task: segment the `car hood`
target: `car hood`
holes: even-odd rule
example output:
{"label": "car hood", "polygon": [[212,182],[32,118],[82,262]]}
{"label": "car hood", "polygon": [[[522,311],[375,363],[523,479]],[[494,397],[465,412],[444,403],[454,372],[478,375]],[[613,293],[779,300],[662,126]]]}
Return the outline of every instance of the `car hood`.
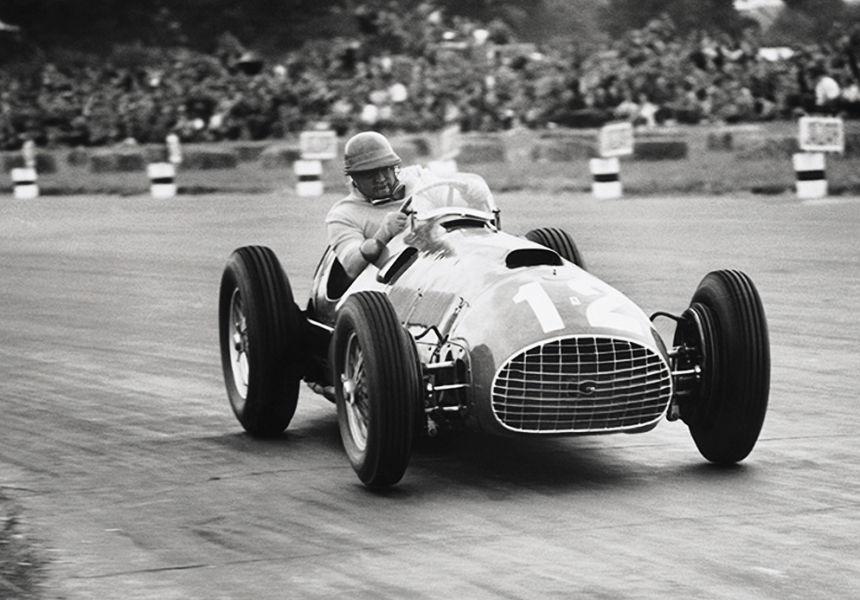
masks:
{"label": "car hood", "polygon": [[386,266],[394,266],[400,256],[411,255],[408,261],[402,260],[402,272],[395,272],[387,285],[389,296],[403,321],[412,327],[437,327],[448,339],[462,338],[469,346],[490,345],[496,355],[512,354],[525,346],[552,337],[591,335],[628,338],[653,348],[658,348],[650,321],[640,308],[616,289],[575,265],[560,258],[555,252],[527,240],[487,228],[464,227],[460,229],[448,229],[432,240],[406,236],[399,247],[394,245],[388,263],[378,273],[387,274]]}

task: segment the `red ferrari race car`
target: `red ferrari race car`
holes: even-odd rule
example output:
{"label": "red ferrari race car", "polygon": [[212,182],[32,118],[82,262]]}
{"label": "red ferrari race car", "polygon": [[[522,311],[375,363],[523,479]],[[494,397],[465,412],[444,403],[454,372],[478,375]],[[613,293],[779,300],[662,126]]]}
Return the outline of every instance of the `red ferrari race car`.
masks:
{"label": "red ferrari race car", "polygon": [[[647,432],[663,419],[684,421],[703,457],[715,463],[738,463],[753,450],[765,418],[770,385],[770,354],[767,324],[759,294],[749,276],[735,270],[717,270],[704,276],[681,315],[660,312],[648,317],[635,303],[588,271],[573,238],[561,229],[546,226],[517,237],[502,231],[500,212],[485,181],[477,175],[458,175],[423,186],[411,195],[409,227],[391,241],[382,257],[351,280],[329,248],[315,271],[312,292],[304,310],[295,303],[287,276],[271,249],[259,246],[240,247],[229,257],[221,282],[219,312],[222,366],[231,406],[242,427],[253,436],[276,436],[286,429],[295,413],[301,379],[335,403],[344,450],[360,480],[369,487],[391,486],[401,480],[410,459],[414,439],[460,423],[493,434],[515,436],[579,435]],[[672,343],[663,340],[651,321],[660,316],[676,321]]]}

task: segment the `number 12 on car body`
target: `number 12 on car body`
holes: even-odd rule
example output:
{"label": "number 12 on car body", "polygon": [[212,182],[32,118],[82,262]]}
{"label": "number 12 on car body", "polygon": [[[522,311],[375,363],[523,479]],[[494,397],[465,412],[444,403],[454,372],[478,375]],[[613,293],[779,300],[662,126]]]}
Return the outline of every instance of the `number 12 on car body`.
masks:
{"label": "number 12 on car body", "polygon": [[[601,296],[590,303],[586,310],[586,318],[592,327],[606,328],[627,331],[637,334],[642,334],[642,327],[639,320],[616,311],[627,304],[622,294],[616,293]],[[563,329],[565,325],[561,315],[549,295],[540,282],[531,282],[520,287],[513,300],[517,304],[525,302],[530,306],[542,329],[546,333]],[[574,291],[583,296],[588,296],[600,293],[597,289],[586,283],[571,280],[567,285]],[[579,296],[571,296],[569,300],[573,304],[578,306],[581,302]]]}

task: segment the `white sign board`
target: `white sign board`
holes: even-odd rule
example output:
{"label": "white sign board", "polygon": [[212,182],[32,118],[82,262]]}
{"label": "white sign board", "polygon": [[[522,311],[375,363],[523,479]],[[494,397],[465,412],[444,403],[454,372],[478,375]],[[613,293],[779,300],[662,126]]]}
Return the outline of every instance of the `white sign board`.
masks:
{"label": "white sign board", "polygon": [[808,152],[844,152],[844,125],[842,119],[837,117],[818,117],[804,116],[799,119],[799,148]]}
{"label": "white sign board", "polygon": [[598,149],[600,156],[606,158],[632,154],[634,150],[634,136],[632,124],[628,122],[607,125],[601,128],[598,137]]}
{"label": "white sign board", "polygon": [[336,133],[331,130],[323,130],[321,131],[305,131],[300,134],[300,148],[302,159],[307,160],[332,160],[338,157],[338,143]]}

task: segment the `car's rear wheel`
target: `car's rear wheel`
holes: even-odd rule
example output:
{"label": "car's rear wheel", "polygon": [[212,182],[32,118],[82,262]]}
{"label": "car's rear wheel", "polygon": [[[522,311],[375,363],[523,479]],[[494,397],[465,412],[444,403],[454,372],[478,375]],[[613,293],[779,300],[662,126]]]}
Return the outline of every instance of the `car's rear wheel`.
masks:
{"label": "car's rear wheel", "polygon": [[275,254],[267,247],[251,246],[237,249],[229,258],[222,276],[219,304],[219,326],[222,367],[229,400],[235,415],[245,430],[253,436],[272,436],[282,433],[288,426],[296,410],[301,375],[298,357],[298,346],[301,314],[294,302],[290,284]]}
{"label": "car's rear wheel", "polygon": [[561,229],[552,227],[545,227],[532,230],[526,233],[524,237],[530,241],[534,242],[553,250],[563,258],[575,264],[584,270],[586,269],[585,262],[574,241],[570,235],[565,231]]}
{"label": "car's rear wheel", "polygon": [[746,458],[755,446],[763,424],[768,404],[770,376],[770,353],[767,323],[760,297],[751,279],[744,273],[732,270],[710,272],[700,283],[676,330],[674,342],[676,347],[684,346],[698,357],[697,362],[701,370],[699,384],[684,402],[681,413],[702,456],[716,464],[733,464]]}
{"label": "car's rear wheel", "polygon": [[346,453],[353,468],[361,481],[369,487],[383,487],[398,483],[405,472],[411,453],[417,415],[421,400],[421,382],[412,338],[404,330],[387,296],[378,292],[359,292],[349,297],[338,312],[331,348],[339,428]]}

